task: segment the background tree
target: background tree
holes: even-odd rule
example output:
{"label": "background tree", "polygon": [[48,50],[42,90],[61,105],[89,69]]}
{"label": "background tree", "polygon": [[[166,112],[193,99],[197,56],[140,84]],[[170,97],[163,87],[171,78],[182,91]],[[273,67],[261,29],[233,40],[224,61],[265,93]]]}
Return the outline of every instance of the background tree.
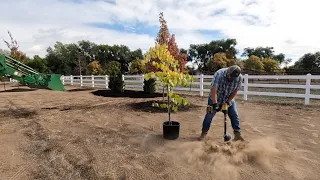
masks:
{"label": "background tree", "polygon": [[262,60],[263,65],[264,69],[264,71],[268,73],[269,74],[276,74],[279,70],[279,62],[273,59],[269,58],[266,58]]}
{"label": "background tree", "polygon": [[248,59],[244,61],[244,67],[248,74],[255,74],[259,73],[258,74],[264,71],[264,65],[260,59],[260,58],[254,55],[251,55]]}
{"label": "background tree", "polygon": [[33,58],[33,59],[28,60],[25,64],[28,66],[41,73],[49,73],[49,72],[46,59],[44,58],[42,58],[37,55],[36,54]]}
{"label": "background tree", "polygon": [[230,66],[236,64],[236,60],[232,59],[228,59],[226,53],[216,53],[210,60],[208,63],[208,73],[213,73],[222,68],[225,68]]}
{"label": "background tree", "polygon": [[191,44],[189,48],[187,61],[196,63],[198,67],[201,72],[207,72],[209,71],[208,67],[210,59],[214,56],[214,54],[221,52],[225,53],[227,58],[230,59],[236,59],[236,57],[237,51],[235,47],[237,43],[236,39],[224,39],[220,40],[217,40],[209,42],[211,43],[201,44]]}
{"label": "background tree", "polygon": [[268,47],[264,47],[258,46],[260,47],[252,48],[248,47],[244,49],[244,51],[242,55],[241,56],[249,57],[253,55],[258,57],[262,60],[266,58],[270,58],[275,60],[278,61],[279,65],[285,63],[286,59],[284,53],[274,54],[274,48],[272,47],[266,46]]}
{"label": "background tree", "polygon": [[146,73],[146,69],[142,61],[142,59],[136,59],[130,64],[129,73],[130,74],[142,74]]}
{"label": "background tree", "polygon": [[3,55],[1,54],[5,55],[10,56],[10,51],[4,49],[0,49],[0,55]]}
{"label": "background tree", "polygon": [[4,40],[5,43],[10,50],[10,57],[19,61],[23,63],[25,63],[28,59],[26,55],[26,54],[19,50],[19,46],[16,40],[14,39],[13,38],[10,32],[11,31],[8,31],[9,37],[10,35],[11,43],[8,43],[10,42]]}
{"label": "background tree", "polygon": [[99,62],[100,61],[95,60],[91,62],[88,64],[88,72],[93,75],[98,75],[103,73],[103,71]]}
{"label": "background tree", "polygon": [[115,72],[121,72],[121,64],[119,62],[115,61],[111,61],[106,65],[107,69],[106,67],[105,72],[106,75],[110,75]]}
{"label": "background tree", "polygon": [[316,52],[314,53],[307,53],[302,56],[299,60],[295,62],[293,66],[289,67],[286,68],[287,75],[288,74],[305,74],[309,73],[317,75],[320,74],[320,52]]}

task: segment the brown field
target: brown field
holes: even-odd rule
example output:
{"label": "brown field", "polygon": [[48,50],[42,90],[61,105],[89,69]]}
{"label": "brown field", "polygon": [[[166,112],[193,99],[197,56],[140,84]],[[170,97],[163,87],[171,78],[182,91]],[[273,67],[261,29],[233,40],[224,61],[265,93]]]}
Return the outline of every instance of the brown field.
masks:
{"label": "brown field", "polygon": [[[196,106],[189,110],[173,114],[172,118],[182,123],[179,139],[173,141],[163,140],[162,135],[162,122],[167,120],[167,113],[148,112],[147,108],[137,108],[136,103],[159,99],[163,97],[151,98],[112,97],[97,96],[91,93],[97,90],[74,89],[78,87],[67,87],[68,92],[58,92],[46,90],[31,90],[25,87],[11,87],[7,84],[5,92],[0,88],[0,110],[2,116],[0,122],[0,180],[59,179],[63,180],[100,179],[134,179],[141,180],[145,179],[206,180],[240,180],[293,179],[316,180],[320,179],[320,144],[319,135],[320,119],[319,112],[320,106],[316,104],[309,106],[298,104],[289,104],[266,102],[262,99],[244,102],[238,97],[237,105],[241,120],[241,125],[245,142],[234,143],[230,146],[223,144],[223,114],[219,114],[214,118],[208,138],[203,142],[198,142],[195,138],[199,136],[206,105],[206,97],[192,96],[188,94],[187,98]],[[229,121],[227,131],[232,132]]]}

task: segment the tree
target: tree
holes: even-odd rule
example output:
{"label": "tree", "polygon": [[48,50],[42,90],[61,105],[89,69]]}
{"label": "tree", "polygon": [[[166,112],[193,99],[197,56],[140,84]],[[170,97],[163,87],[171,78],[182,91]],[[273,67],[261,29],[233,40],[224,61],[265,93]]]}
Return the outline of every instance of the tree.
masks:
{"label": "tree", "polygon": [[134,51],[131,51],[128,46],[122,45],[115,45],[111,46],[107,45],[97,45],[93,51],[97,60],[99,60],[100,63],[102,67],[102,69],[106,69],[107,68],[107,64],[112,61],[116,61],[120,63],[120,70],[122,74],[124,74],[129,71],[129,67],[131,62],[137,58],[138,58],[142,59],[143,57],[141,49],[138,49]]}
{"label": "tree", "polygon": [[19,50],[19,46],[16,40],[14,40],[10,32],[11,31],[8,31],[9,37],[10,35],[11,43],[8,43],[10,42],[4,40],[5,43],[10,50],[10,57],[19,61],[23,63],[25,63],[28,59],[26,55],[26,54]]}
{"label": "tree", "polygon": [[285,55],[282,53],[276,55],[275,53],[274,55],[274,48],[272,47],[266,46],[268,47],[264,47],[258,46],[260,47],[252,48],[248,47],[244,49],[244,51],[242,55],[240,56],[244,56],[249,57],[253,55],[254,55],[258,57],[262,60],[266,58],[270,58],[276,60],[280,65],[286,61],[285,59]]}
{"label": "tree", "polygon": [[221,40],[217,40],[209,42],[211,43],[201,44],[191,44],[189,50],[188,55],[188,59],[187,59],[189,62],[192,61],[196,63],[200,70],[200,71],[204,72],[208,71],[208,65],[210,60],[214,55],[215,54],[221,52],[225,53],[227,58],[230,59],[236,59],[237,49],[236,51],[235,47],[237,43],[236,39],[223,39]]}
{"label": "tree", "polygon": [[[179,106],[185,106],[190,104],[190,102],[176,94],[174,94],[173,89],[178,85],[186,86],[194,79],[188,74],[182,73],[179,68],[179,62],[172,56],[167,48],[167,44],[161,44],[163,45],[156,44],[155,47],[150,48],[146,55],[144,59],[144,64],[152,62],[151,63],[155,68],[160,70],[156,72],[150,72],[145,75],[145,79],[147,80],[152,78],[160,81],[160,85],[167,88],[168,95],[169,101],[165,104],[160,104],[160,107],[168,108],[168,112],[170,110],[177,111]],[[161,61],[157,62],[151,60],[157,58]],[[172,100],[173,106],[168,105]],[[169,115],[169,122],[170,120],[170,113]]]}
{"label": "tree", "polygon": [[92,61],[92,62],[88,64],[88,70],[90,74],[94,75],[98,75],[102,73],[103,73],[101,66],[98,60],[96,60]]}
{"label": "tree", "polygon": [[112,61],[108,63],[108,68],[106,72],[109,77],[109,81],[108,86],[111,91],[118,92],[123,92],[124,90],[124,82],[122,78],[121,68],[121,64],[119,62],[115,61]]}
{"label": "tree", "polygon": [[244,49],[244,51],[242,55],[243,56],[250,57],[254,55],[255,56],[259,58],[259,59],[270,58],[274,56],[274,52],[273,47],[262,47],[258,46],[260,47],[252,48],[248,47]]}
{"label": "tree", "polygon": [[[186,72],[187,68],[186,70],[187,55],[185,52],[181,52],[176,42],[175,35],[176,34],[173,34],[171,35],[168,29],[167,23],[163,16],[163,12],[162,11],[159,15],[160,28],[156,38],[155,39],[155,44],[163,45],[164,44],[167,46],[169,51],[173,57],[177,60],[179,64],[179,68],[181,72]],[[154,72],[158,71],[158,69],[154,69],[156,68],[150,64],[153,61],[157,62],[161,61],[157,58],[155,58],[147,64],[146,65],[147,71],[150,72]]]}
{"label": "tree", "polygon": [[[72,43],[70,44],[64,44],[60,42],[56,42],[54,46],[54,48],[49,47],[47,50],[48,53],[46,57],[48,66],[48,69],[53,73],[68,75],[75,74],[80,74],[79,70],[81,70],[77,67],[79,67],[78,63],[79,53],[77,44]],[[85,64],[84,69],[86,69],[87,64]]]}
{"label": "tree", "polygon": [[110,61],[106,66],[107,68],[105,70],[105,74],[110,75],[115,72],[119,72],[120,71],[121,73],[121,64],[119,62],[115,61]]}
{"label": "tree", "polygon": [[185,67],[187,60],[187,54],[183,52],[181,52],[179,48],[178,47],[178,46],[175,41],[175,35],[173,34],[169,40],[168,45],[168,49],[171,54],[179,63],[179,68],[181,72],[186,72],[186,65]]}
{"label": "tree", "polygon": [[1,54],[5,55],[10,56],[10,51],[2,49],[0,49],[0,55],[3,55]]}
{"label": "tree", "polygon": [[33,59],[28,60],[25,64],[28,66],[41,73],[49,73],[48,66],[47,68],[47,63],[46,59],[44,59],[40,57],[37,55],[36,54],[33,58]]}
{"label": "tree", "polygon": [[140,59],[136,59],[130,64],[129,73],[130,74],[142,74],[146,73],[146,69],[145,66],[144,66],[142,61],[144,60]]}
{"label": "tree", "polygon": [[249,71],[246,73],[259,73],[263,72],[264,68],[264,65],[260,59],[260,58],[254,55],[252,55],[245,61],[244,62],[244,67],[246,71]]}
{"label": "tree", "polygon": [[285,66],[286,68],[290,62],[291,64],[292,60],[291,58],[287,58],[287,60],[286,58],[284,62]]}
{"label": "tree", "polygon": [[236,64],[236,60],[232,59],[228,59],[226,53],[216,53],[210,60],[208,64],[208,69],[210,73],[215,72],[219,69],[228,67],[232,65]]}
{"label": "tree", "polygon": [[161,44],[159,45],[165,44],[167,45],[170,39],[170,34],[168,28],[167,23],[163,16],[163,12],[162,11],[159,15],[160,29],[155,40],[156,44]]}
{"label": "tree", "polygon": [[290,74],[305,74],[309,73],[314,74],[320,74],[320,52],[316,52],[314,53],[307,53],[302,56],[298,61],[296,61],[294,65],[290,67],[286,68],[287,73]]}
{"label": "tree", "polygon": [[269,58],[266,58],[262,60],[263,65],[264,69],[264,71],[268,73],[269,74],[275,74],[279,69],[279,62],[273,59]]}

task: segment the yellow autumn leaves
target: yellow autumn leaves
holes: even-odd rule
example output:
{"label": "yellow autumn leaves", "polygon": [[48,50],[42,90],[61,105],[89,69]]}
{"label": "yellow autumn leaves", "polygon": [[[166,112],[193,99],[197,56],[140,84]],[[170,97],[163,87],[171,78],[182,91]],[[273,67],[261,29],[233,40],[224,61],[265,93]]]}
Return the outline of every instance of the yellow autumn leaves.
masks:
{"label": "yellow autumn leaves", "polygon": [[[145,79],[148,80],[151,78],[155,79],[160,82],[161,86],[168,88],[170,87],[169,92],[169,97],[173,104],[174,105],[169,107],[174,111],[177,111],[179,106],[183,106],[190,105],[190,102],[184,98],[178,95],[173,93],[173,88],[180,85],[184,86],[188,86],[190,82],[194,80],[193,77],[180,71],[179,66],[179,62],[172,56],[167,48],[166,44],[161,45],[157,44],[155,47],[151,47],[144,57],[143,64],[151,63],[158,71],[145,74]],[[167,107],[169,104],[157,104],[157,106],[162,107]]]}
{"label": "yellow autumn leaves", "polygon": [[[189,85],[189,82],[193,81],[193,78],[188,74],[181,72],[180,71],[178,67],[179,67],[179,62],[172,56],[167,48],[166,44],[161,45],[157,44],[156,43],[155,47],[151,47],[145,56],[143,62],[145,64],[149,62],[150,63],[156,68],[162,70],[160,71],[154,72],[150,72],[146,74],[145,75],[145,79],[147,80],[151,78],[154,78],[161,82],[161,85],[165,87],[168,86],[172,88],[179,85],[185,86]],[[154,60],[157,59],[157,61]]]}

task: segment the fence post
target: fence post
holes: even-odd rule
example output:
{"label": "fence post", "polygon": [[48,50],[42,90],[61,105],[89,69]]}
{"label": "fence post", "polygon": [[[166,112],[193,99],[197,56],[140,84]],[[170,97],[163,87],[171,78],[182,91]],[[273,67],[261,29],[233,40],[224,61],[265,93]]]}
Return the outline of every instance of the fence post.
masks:
{"label": "fence post", "polygon": [[124,75],[122,75],[122,80],[124,83],[124,90],[125,88],[125,84],[124,79]]}
{"label": "fence post", "polygon": [[105,81],[106,89],[108,89],[108,75],[105,75]]}
{"label": "fence post", "polygon": [[306,106],[308,104],[310,104],[310,93],[311,79],[311,75],[309,72],[307,75],[306,82],[305,97],[305,102]]}
{"label": "fence post", "polygon": [[248,74],[245,74],[244,79],[244,100],[247,101],[248,93]]}
{"label": "fence post", "polygon": [[62,84],[65,85],[65,76],[63,74],[61,78],[62,80]]}
{"label": "fence post", "polygon": [[201,74],[200,77],[200,96],[203,96],[204,87],[203,82],[203,74]]}
{"label": "fence post", "polygon": [[141,81],[142,89],[143,91],[144,81],[144,74],[142,74]]}
{"label": "fence post", "polygon": [[92,87],[94,87],[94,75],[90,76],[93,78],[91,78],[92,80]]}
{"label": "fence post", "polygon": [[81,74],[80,76],[80,85],[82,88],[83,84],[83,78]]}
{"label": "fence post", "polygon": [[73,76],[71,74],[70,77],[71,85],[73,85]]}

